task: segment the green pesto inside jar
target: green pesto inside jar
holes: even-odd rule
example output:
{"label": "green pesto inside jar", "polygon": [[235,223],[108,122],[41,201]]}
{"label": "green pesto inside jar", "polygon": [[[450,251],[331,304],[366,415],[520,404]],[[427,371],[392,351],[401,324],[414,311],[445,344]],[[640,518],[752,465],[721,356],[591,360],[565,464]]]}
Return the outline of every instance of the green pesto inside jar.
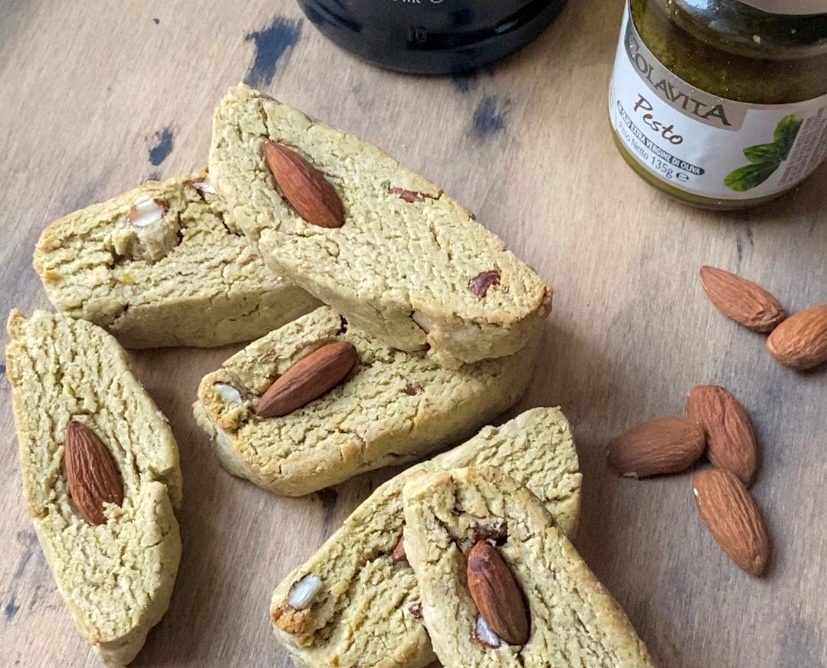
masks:
{"label": "green pesto inside jar", "polygon": [[[740,102],[759,104],[788,104],[812,99],[827,94],[827,14],[809,15],[788,15],[770,14],[733,0],[630,0],[631,16],[643,42],[667,69],[694,87],[713,95]],[[615,134],[615,142],[627,163],[650,184],[681,200],[700,206],[725,209],[755,205],[778,197],[781,193],[745,200],[730,200],[706,197],[686,192],[663,181],[641,166]]]}

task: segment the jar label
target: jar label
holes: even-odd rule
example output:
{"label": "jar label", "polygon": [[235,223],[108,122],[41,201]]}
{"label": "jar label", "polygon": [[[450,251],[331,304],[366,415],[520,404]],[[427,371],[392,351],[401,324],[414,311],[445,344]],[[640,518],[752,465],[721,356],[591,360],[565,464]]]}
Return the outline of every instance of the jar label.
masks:
{"label": "jar label", "polygon": [[711,95],[692,86],[669,71],[644,44],[632,21],[627,0],[609,94],[609,111],[611,123],[621,142],[642,166],[661,180],[688,193],[725,200],[756,199],[784,191],[807,177],[827,156],[827,94],[807,101],[778,105],[743,103]]}

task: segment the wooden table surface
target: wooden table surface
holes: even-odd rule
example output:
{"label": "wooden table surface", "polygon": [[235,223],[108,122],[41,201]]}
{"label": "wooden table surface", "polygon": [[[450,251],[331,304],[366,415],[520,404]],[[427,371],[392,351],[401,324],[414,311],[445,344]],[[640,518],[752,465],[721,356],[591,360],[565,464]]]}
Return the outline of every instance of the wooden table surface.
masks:
{"label": "wooden table surface", "polygon": [[[587,561],[624,607],[656,657],[668,668],[780,667],[815,668],[827,666],[827,498],[825,420],[827,413],[827,372],[799,375],[777,365],[764,350],[764,339],[721,317],[704,298],[696,273],[706,263],[741,272],[771,289],[790,310],[827,299],[827,165],[796,193],[760,210],[723,215],[685,208],[648,187],[626,167],[611,142],[606,115],[606,90],[622,8],[621,0],[572,0],[556,24],[516,57],[470,78],[417,78],[380,71],[349,56],[322,39],[290,0],[59,3],[42,0],[0,0],[0,213],[0,312],[49,306],[29,262],[34,243],[45,223],[74,209],[118,193],[150,177],[168,177],[199,167],[206,162],[212,110],[228,86],[244,79],[321,119],[373,140],[467,204],[555,287],[555,300],[535,381],[519,408],[561,404],[574,424],[585,479],[581,528],[576,543]],[[224,473],[189,413],[198,381],[236,348],[217,350],[171,350],[134,354],[139,376],[172,423],[180,448],[186,486],[180,518],[185,551],[170,609],[133,665],[143,666],[290,666],[290,661],[272,636],[267,613],[271,590],[283,575],[309,555],[390,471],[366,475],[305,499],[281,499]],[[762,467],[753,492],[767,519],[775,550],[768,576],[758,581],[742,573],[720,552],[696,515],[688,474],[639,483],[617,477],[605,469],[605,444],[614,433],[651,416],[681,412],[687,389],[702,381],[725,384],[747,405],[760,439]],[[95,666],[95,656],[76,632],[46,566],[22,501],[7,382],[0,384],[0,536],[0,666]]]}

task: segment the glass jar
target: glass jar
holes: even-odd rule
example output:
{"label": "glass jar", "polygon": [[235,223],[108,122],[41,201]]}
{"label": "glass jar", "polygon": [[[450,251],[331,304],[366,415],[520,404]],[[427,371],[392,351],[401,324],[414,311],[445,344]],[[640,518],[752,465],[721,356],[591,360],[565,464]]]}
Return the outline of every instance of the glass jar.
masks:
{"label": "glass jar", "polygon": [[559,13],[564,0],[298,0],[300,6],[312,23],[334,43],[377,65],[403,72],[429,74],[443,74],[470,71],[504,57],[534,39]]}
{"label": "glass jar", "polygon": [[627,163],[650,184],[687,203],[710,208],[738,208],[762,203],[793,189],[827,157],[827,0],[627,0],[610,90],[609,111],[615,142]]}

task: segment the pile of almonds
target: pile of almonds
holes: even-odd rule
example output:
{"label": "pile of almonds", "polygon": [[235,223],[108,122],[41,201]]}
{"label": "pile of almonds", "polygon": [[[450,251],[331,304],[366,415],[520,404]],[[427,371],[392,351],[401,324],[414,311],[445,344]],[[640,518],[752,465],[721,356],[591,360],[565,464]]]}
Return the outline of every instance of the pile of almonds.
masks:
{"label": "pile of almonds", "polygon": [[754,331],[769,334],[767,349],[780,364],[801,371],[812,369],[827,361],[827,303],[815,305],[788,316],[776,298],[763,288],[753,282],[721,269],[704,265],[700,271],[701,282],[708,298],[725,316]]}
{"label": "pile of almonds", "polygon": [[705,454],[715,468],[696,473],[692,481],[693,491],[699,512],[716,541],[737,565],[750,574],[760,576],[765,570],[770,555],[770,543],[760,510],[748,490],[755,477],[758,466],[757,444],[751,422],[744,408],[728,390],[716,385],[698,385],[690,391],[686,404],[686,415],[657,418],[639,425],[616,437],[609,443],[608,460],[610,466],[624,476],[639,478],[686,471]]}
{"label": "pile of almonds", "polygon": [[[720,546],[739,567],[757,577],[765,571],[770,553],[770,543],[760,510],[748,490],[754,480],[758,466],[757,443],[750,419],[743,407],[727,389],[714,385],[700,385],[691,390],[686,401],[686,416],[661,417],[641,424],[614,438],[609,444],[608,464],[622,475],[637,478],[681,472],[690,468],[705,454],[715,468],[694,474],[692,485],[699,514]],[[704,265],[699,273],[706,296],[725,316],[754,331],[769,334],[766,347],[776,360],[784,366],[800,371],[813,369],[827,361],[827,302],[788,315],[774,295],[755,283],[719,268]]]}

